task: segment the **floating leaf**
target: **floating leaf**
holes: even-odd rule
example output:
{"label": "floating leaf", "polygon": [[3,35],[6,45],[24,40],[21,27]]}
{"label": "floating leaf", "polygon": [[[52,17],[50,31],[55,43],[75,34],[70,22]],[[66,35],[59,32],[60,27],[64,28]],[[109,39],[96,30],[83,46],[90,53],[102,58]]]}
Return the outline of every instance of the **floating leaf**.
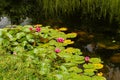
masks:
{"label": "floating leaf", "polygon": [[90,62],[95,63],[101,63],[102,62],[100,58],[92,58],[91,57]]}
{"label": "floating leaf", "polygon": [[57,30],[61,31],[65,31],[69,30],[65,27],[62,27]]}
{"label": "floating leaf", "polygon": [[94,76],[93,75],[92,80],[106,80],[106,78],[101,76]]}
{"label": "floating leaf", "polygon": [[72,67],[68,70],[71,72],[72,70],[72,72],[81,73],[83,70],[77,67]]}
{"label": "floating leaf", "polygon": [[93,69],[94,67],[95,66],[91,63],[87,63],[89,64],[85,64],[82,66],[86,69]]}
{"label": "floating leaf", "polygon": [[92,76],[96,73],[93,72],[96,70],[92,69],[85,69],[84,72],[85,75]]}
{"label": "floating leaf", "polygon": [[65,36],[67,36],[67,38],[75,38],[77,35],[77,33],[69,33]]}
{"label": "floating leaf", "polygon": [[99,69],[103,68],[103,64],[99,63],[95,63],[97,64],[93,64],[95,69]]}

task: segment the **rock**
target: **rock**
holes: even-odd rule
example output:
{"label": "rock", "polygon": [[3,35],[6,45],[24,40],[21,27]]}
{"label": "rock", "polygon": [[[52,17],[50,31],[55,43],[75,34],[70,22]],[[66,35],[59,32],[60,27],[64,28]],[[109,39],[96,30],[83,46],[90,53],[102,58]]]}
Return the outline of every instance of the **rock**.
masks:
{"label": "rock", "polygon": [[98,47],[97,44],[98,43],[89,43],[91,44],[87,44],[85,47],[85,49],[91,53],[94,53]]}
{"label": "rock", "polygon": [[7,26],[7,25],[11,25],[11,22],[9,18],[5,16],[1,17],[0,18],[1,18],[0,23],[0,28],[3,28]]}

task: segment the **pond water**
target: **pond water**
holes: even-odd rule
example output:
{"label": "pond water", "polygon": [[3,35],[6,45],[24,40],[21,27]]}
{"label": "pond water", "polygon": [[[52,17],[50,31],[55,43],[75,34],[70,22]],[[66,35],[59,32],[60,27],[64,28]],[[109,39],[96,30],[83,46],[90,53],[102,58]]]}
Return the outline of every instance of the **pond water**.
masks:
{"label": "pond water", "polygon": [[[80,48],[84,55],[90,56],[92,57],[96,57],[96,56],[101,58],[104,63],[103,62],[104,66],[104,69],[103,67],[102,71],[107,80],[120,80],[120,42],[114,39],[113,41],[111,36],[111,41],[109,37],[109,39],[105,39],[101,38],[102,39],[98,38],[100,39],[97,38],[99,40],[93,40],[96,39],[96,37],[89,41],[89,40],[87,37],[85,40],[85,37],[79,36],[76,42],[77,42],[75,46],[79,48]],[[80,40],[78,39],[83,38],[83,41],[82,39]],[[97,37],[99,37],[98,35]]]}

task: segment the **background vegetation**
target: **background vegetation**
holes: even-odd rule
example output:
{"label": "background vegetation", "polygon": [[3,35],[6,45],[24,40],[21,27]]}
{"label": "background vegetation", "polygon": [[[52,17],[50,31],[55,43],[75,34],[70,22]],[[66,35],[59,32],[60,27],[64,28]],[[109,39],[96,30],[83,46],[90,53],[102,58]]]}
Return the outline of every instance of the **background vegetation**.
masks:
{"label": "background vegetation", "polygon": [[[16,23],[17,21],[17,19],[20,18],[29,17],[33,19],[33,22],[40,22],[42,17],[42,19],[48,18],[47,19],[51,17],[53,18],[57,17],[68,16],[70,17],[74,15],[75,16],[76,14],[79,15],[78,19],[82,20],[86,17],[90,17],[90,19],[99,19],[97,20],[104,18],[108,18],[109,21],[112,21],[114,19],[118,21],[120,18],[119,13],[120,15],[120,7],[119,9],[120,0],[34,0],[18,0],[20,1],[12,0],[9,1],[5,0],[1,0],[0,3],[0,13],[1,15],[5,14],[11,17],[13,21],[14,19]],[[80,18],[81,17],[83,18]]]}

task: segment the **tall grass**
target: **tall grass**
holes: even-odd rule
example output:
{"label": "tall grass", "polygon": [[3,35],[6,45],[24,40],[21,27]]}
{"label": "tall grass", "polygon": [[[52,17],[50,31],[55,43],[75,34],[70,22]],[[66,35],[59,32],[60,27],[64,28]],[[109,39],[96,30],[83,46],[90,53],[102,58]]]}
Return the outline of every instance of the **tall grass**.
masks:
{"label": "tall grass", "polygon": [[75,11],[75,10],[79,10],[83,9],[82,10],[83,15],[85,13],[89,13],[93,15],[91,16],[97,16],[99,18],[102,16],[107,17],[105,16],[109,15],[111,20],[114,16],[115,17],[118,19],[120,18],[119,13],[120,15],[120,7],[119,9],[120,5],[120,0],[36,0],[39,1],[40,6],[41,5],[43,5],[43,10],[47,16],[47,14],[52,14],[52,15],[61,13],[68,14],[68,15]]}

